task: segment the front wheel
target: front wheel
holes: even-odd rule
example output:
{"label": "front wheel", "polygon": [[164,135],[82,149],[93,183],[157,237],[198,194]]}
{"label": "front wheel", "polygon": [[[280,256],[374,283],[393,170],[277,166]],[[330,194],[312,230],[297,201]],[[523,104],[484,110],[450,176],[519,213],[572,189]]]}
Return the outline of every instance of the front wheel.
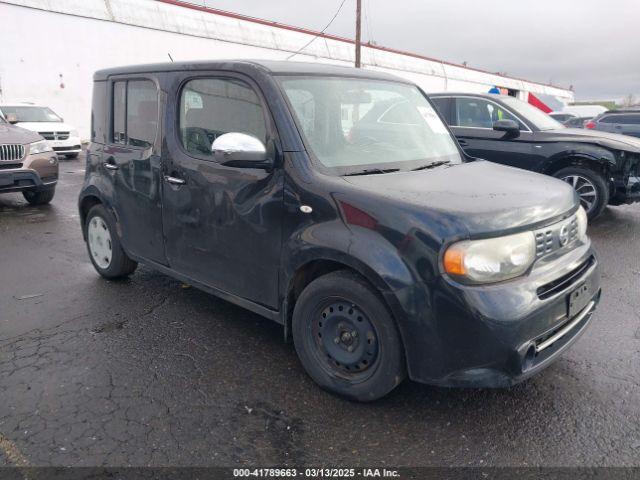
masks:
{"label": "front wheel", "polygon": [[607,183],[604,177],[600,174],[590,169],[577,166],[571,166],[560,170],[554,174],[555,177],[564,181],[573,187],[580,198],[580,202],[588,215],[589,219],[593,219],[602,213],[609,201],[609,191]]}
{"label": "front wheel", "polygon": [[373,401],[387,394],[402,382],[406,374],[402,343],[393,318],[377,292],[360,276],[348,271],[336,271],[320,277],[309,284],[304,290],[297,301],[294,309],[292,330],[295,347],[302,364],[313,380],[326,390],[359,401]]}
{"label": "front wheel", "polygon": [[43,190],[27,190],[23,191],[23,195],[25,199],[30,204],[35,206],[40,205],[45,205],[50,203],[54,197],[55,193],[55,187],[51,187]]}
{"label": "front wheel", "polygon": [[88,213],[85,223],[85,236],[89,255],[92,263],[99,274],[106,278],[111,279],[123,277],[133,273],[137,267],[137,263],[129,258],[124,251],[121,245],[116,231],[114,218],[106,208],[102,205],[95,205]]}

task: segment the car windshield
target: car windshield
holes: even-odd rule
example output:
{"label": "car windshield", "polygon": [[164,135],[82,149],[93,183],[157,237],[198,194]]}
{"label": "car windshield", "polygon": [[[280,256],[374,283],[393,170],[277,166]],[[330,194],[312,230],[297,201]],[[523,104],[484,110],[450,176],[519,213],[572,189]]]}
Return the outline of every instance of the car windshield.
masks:
{"label": "car windshield", "polygon": [[62,119],[48,107],[30,106],[2,106],[0,108],[5,118],[11,115],[15,116],[17,122],[62,122]]}
{"label": "car windshield", "polygon": [[398,82],[338,77],[300,76],[280,77],[280,81],[310,150],[325,169],[335,174],[383,173],[392,171],[422,168],[441,163],[461,163],[462,159],[456,144],[451,135],[432,106],[418,88],[412,85]]}
{"label": "car windshield", "polygon": [[500,99],[520,116],[525,118],[539,130],[550,130],[566,128],[566,127],[556,120],[536,107],[530,104],[513,97],[507,96],[501,96]]}

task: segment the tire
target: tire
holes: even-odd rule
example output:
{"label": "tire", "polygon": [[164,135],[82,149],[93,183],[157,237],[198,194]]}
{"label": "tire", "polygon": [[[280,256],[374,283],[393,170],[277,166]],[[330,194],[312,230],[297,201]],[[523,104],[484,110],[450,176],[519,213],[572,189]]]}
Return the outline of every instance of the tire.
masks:
{"label": "tire", "polygon": [[50,203],[54,197],[55,193],[55,187],[51,187],[43,190],[26,190],[22,192],[25,199],[28,203],[35,206],[40,205],[45,205]]}
{"label": "tire", "polygon": [[303,290],[294,307],[292,331],[295,348],[303,366],[311,378],[323,389],[350,399],[363,402],[376,400],[387,394],[402,382],[406,375],[403,345],[393,318],[377,292],[360,276],[352,272],[342,270],[323,275],[312,282]]}
{"label": "tire", "polygon": [[577,166],[572,166],[562,169],[554,173],[553,176],[562,180],[574,187],[580,197],[581,204],[585,209],[589,219],[594,219],[602,213],[608,204],[609,198],[609,189],[607,181],[602,175],[590,169]]}
{"label": "tire", "polygon": [[114,279],[128,276],[136,270],[137,263],[129,258],[123,250],[118,236],[116,232],[115,220],[110,212],[103,205],[99,204],[92,207],[87,216],[84,227],[87,249],[93,266],[100,275],[108,279]]}
{"label": "tire", "polygon": [[71,154],[65,154],[65,158],[68,159],[74,159],[78,158],[79,154],[78,153],[75,153]]}

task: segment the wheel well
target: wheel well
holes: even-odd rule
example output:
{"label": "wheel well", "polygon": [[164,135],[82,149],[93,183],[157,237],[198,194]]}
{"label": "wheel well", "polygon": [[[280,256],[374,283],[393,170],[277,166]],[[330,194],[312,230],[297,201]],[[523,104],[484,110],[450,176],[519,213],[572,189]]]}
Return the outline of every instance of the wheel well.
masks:
{"label": "wheel well", "polygon": [[543,173],[550,175],[552,175],[562,169],[573,166],[577,166],[582,168],[586,168],[604,176],[606,180],[608,170],[605,164],[589,159],[581,157],[565,157],[554,161],[544,169]]}
{"label": "wheel well", "polygon": [[84,227],[85,221],[89,211],[95,206],[102,203],[98,197],[92,195],[84,197],[80,205],[80,216],[83,233],[84,235]]}
{"label": "wheel well", "polygon": [[[366,281],[377,291],[379,291],[375,284],[360,272],[346,264],[330,260],[314,260],[300,267],[294,274],[289,286],[284,307],[285,340],[289,340],[292,318],[295,305],[298,298],[306,286],[319,277],[332,272],[340,270],[347,270],[353,272],[361,277]],[[380,295],[381,300],[386,304],[390,312],[393,312],[383,295]]]}

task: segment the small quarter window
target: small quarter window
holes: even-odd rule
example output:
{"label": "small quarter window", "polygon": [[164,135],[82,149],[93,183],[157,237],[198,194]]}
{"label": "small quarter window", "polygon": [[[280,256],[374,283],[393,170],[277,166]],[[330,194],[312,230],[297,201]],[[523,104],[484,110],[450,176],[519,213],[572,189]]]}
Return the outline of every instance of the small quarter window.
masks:
{"label": "small quarter window", "polygon": [[180,139],[185,149],[190,153],[200,156],[212,156],[211,147],[216,138],[224,134],[233,132],[249,134],[255,137],[265,144],[267,129],[263,109],[259,98],[255,92],[249,85],[242,81],[234,79],[211,79],[197,79],[189,81],[182,90],[180,100],[180,116],[179,121]]}

